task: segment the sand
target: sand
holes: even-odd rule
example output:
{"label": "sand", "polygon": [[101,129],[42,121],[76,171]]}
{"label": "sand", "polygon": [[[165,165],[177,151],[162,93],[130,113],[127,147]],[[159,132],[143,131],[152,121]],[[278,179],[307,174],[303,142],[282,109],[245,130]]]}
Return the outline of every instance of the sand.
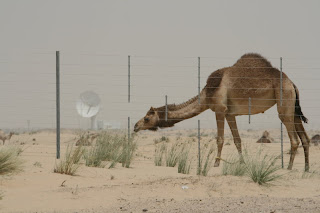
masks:
{"label": "sand", "polygon": [[[9,145],[17,145],[23,148],[24,171],[10,177],[1,178],[0,187],[4,198],[0,201],[0,212],[270,212],[320,212],[320,175],[315,175],[302,179],[304,163],[303,149],[300,147],[294,163],[294,170],[290,172],[286,169],[279,171],[285,175],[271,186],[261,186],[253,182],[247,177],[223,176],[221,172],[223,163],[218,167],[212,167],[207,177],[196,175],[196,163],[197,139],[195,130],[176,130],[163,132],[142,132],[137,135],[138,149],[131,168],[124,168],[119,164],[114,169],[81,166],[76,176],[64,175],[53,173],[55,162],[55,133],[48,131],[37,132],[33,134],[27,134],[13,135]],[[190,142],[192,149],[193,162],[190,174],[179,174],[176,168],[154,166],[155,140],[164,135],[169,138],[168,144],[172,144],[177,140]],[[241,131],[242,140],[245,147],[253,153],[261,147],[269,153],[280,154],[280,143],[262,144],[255,143],[263,131],[251,131]],[[311,171],[320,171],[320,147],[312,146],[310,150]],[[63,153],[67,145],[76,141],[77,133],[71,131],[63,131],[61,149]],[[236,149],[230,137],[226,136],[226,144],[223,150],[222,158],[226,158],[231,154],[236,153]],[[212,130],[202,130],[201,142],[215,143],[214,135]],[[290,146],[286,138],[284,145],[284,162],[287,167],[290,156],[286,154]],[[279,131],[275,130],[270,132],[273,138],[278,138]]]}

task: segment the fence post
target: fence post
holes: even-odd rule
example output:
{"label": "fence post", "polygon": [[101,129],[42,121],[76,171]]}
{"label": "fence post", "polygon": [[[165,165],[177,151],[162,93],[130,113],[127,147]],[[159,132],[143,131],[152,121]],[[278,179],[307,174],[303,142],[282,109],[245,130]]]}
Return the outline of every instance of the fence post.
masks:
{"label": "fence post", "polygon": [[200,57],[198,57],[198,101],[200,105]]}
{"label": "fence post", "polygon": [[128,117],[128,144],[130,140],[130,117]]}
{"label": "fence post", "polygon": [[249,121],[249,125],[251,121],[251,97],[249,97],[248,102],[248,107]]}
{"label": "fence post", "polygon": [[[282,106],[283,98],[282,100],[283,94],[283,80],[282,63],[282,57],[280,57],[280,106]],[[280,124],[281,132],[281,163],[283,169],[284,167],[283,150],[283,125],[282,120]]]}
{"label": "fence post", "polygon": [[201,175],[201,159],[200,152],[201,154],[200,145],[200,120],[198,120],[198,175]]}
{"label": "fence post", "polygon": [[168,116],[168,112],[167,99],[167,94],[165,97],[165,121],[167,121]]}
{"label": "fence post", "polygon": [[56,51],[56,158],[59,159],[60,159],[60,52],[58,51]]}
{"label": "fence post", "polygon": [[130,79],[131,81],[130,76],[131,78],[130,73],[130,54],[128,57],[128,103],[130,103],[130,91],[131,93],[130,88],[131,84],[130,86]]}

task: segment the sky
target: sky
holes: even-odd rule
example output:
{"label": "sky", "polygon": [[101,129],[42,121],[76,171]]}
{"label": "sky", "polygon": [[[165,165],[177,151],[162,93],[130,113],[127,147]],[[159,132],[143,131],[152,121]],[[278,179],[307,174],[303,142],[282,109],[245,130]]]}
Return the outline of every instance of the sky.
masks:
{"label": "sky", "polygon": [[[65,128],[85,128],[90,126],[90,120],[79,117],[75,109],[75,104],[81,93],[87,90],[95,91],[101,98],[101,109],[97,119],[121,124],[125,129],[128,116],[133,124],[146,113],[150,106],[158,107],[164,104],[166,94],[170,103],[181,103],[196,95],[198,90],[198,56],[201,61],[201,88],[205,85],[206,77],[219,68],[232,65],[243,53],[254,52],[262,54],[276,67],[280,66],[280,57],[283,57],[283,70],[299,88],[302,110],[310,121],[306,128],[318,129],[320,122],[320,99],[318,93],[320,89],[320,54],[319,1],[294,1],[290,0],[276,1],[205,1],[167,0],[157,1],[151,0],[83,1],[1,0],[0,5],[0,72],[1,76],[0,93],[0,128],[27,128],[30,120],[30,128],[55,128],[55,51],[59,50],[61,55],[61,125]],[[277,128],[280,123],[274,107],[264,114],[252,116],[250,125],[247,116],[238,117],[239,129],[257,129]],[[194,118],[180,123],[175,128],[196,128],[199,118],[203,128],[216,128],[215,117],[212,112],[207,111]],[[127,103],[128,63],[128,55],[131,55],[131,103]]]}

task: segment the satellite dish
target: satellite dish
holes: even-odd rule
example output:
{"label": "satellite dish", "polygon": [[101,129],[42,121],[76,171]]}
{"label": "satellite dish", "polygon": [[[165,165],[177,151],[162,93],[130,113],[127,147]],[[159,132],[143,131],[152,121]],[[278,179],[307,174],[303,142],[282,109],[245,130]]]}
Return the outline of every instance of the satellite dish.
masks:
{"label": "satellite dish", "polygon": [[95,92],[91,91],[86,91],[82,93],[81,93],[79,98],[76,104],[76,108],[78,113],[81,117],[87,118],[91,118],[91,129],[97,129],[97,125],[96,116],[98,113],[100,109],[100,103],[101,101],[99,97]]}

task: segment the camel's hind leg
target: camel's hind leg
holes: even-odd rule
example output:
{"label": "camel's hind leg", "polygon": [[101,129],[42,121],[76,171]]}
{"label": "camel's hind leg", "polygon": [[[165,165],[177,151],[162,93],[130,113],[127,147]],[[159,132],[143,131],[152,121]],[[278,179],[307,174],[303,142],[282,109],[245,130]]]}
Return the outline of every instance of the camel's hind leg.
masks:
{"label": "camel's hind leg", "polygon": [[310,140],[303,126],[301,119],[299,117],[295,116],[294,120],[295,124],[295,128],[298,135],[302,143],[303,149],[304,147],[305,164],[305,171],[308,172],[309,170],[309,148]]}
{"label": "camel's hind leg", "polygon": [[289,105],[280,107],[278,103],[278,109],[279,117],[282,122],[285,126],[287,130],[291,145],[291,152],[290,159],[289,163],[288,168],[290,171],[292,169],[293,163],[300,141],[297,134],[294,121],[294,107],[288,106]]}
{"label": "camel's hind leg", "polygon": [[294,160],[297,150],[298,146],[300,142],[298,135],[296,131],[295,123],[295,106],[296,94],[293,86],[291,82],[287,81],[284,81],[283,86],[283,99],[281,104],[280,93],[280,89],[275,91],[277,102],[277,108],[279,116],[280,119],[285,126],[287,130],[291,145],[291,152],[290,159],[288,167],[289,170],[291,170],[293,165]]}

